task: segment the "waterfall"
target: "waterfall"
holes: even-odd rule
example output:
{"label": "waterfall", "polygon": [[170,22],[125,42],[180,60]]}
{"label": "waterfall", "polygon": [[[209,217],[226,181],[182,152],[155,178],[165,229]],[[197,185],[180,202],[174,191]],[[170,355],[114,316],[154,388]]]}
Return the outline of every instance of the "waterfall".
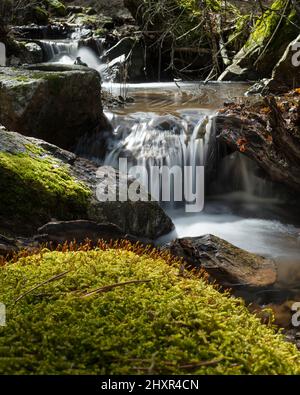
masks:
{"label": "waterfall", "polygon": [[77,40],[60,40],[62,41],[54,40],[39,40],[45,54],[46,61],[58,61],[64,57],[71,58],[75,59],[78,53],[79,41]]}
{"label": "waterfall", "polygon": [[[208,158],[210,135],[212,129],[209,112],[204,111],[200,112],[196,112],[186,112],[179,115],[160,115],[153,113],[135,113],[128,116],[107,114],[114,129],[113,137],[108,141],[108,151],[104,163],[118,169],[120,158],[126,158],[130,175],[136,177],[141,174],[135,174],[133,170],[138,166],[147,170],[143,183],[151,194],[162,197],[163,181],[161,172],[153,173],[153,168],[158,166],[161,170],[164,167],[172,169],[177,167],[181,169],[181,173],[184,177],[186,167],[191,167],[193,191],[195,190],[196,178],[196,168],[200,166],[205,166]],[[175,177],[170,177],[170,183],[171,197],[174,197],[174,185]],[[154,176],[154,182],[150,183],[149,178]]]}
{"label": "waterfall", "polygon": [[101,74],[102,65],[100,60],[100,56],[103,52],[103,39],[79,39],[57,40],[40,40],[39,43],[43,50],[45,59],[47,62],[51,62],[67,64],[74,64],[75,59],[78,57],[91,68],[93,68]]}

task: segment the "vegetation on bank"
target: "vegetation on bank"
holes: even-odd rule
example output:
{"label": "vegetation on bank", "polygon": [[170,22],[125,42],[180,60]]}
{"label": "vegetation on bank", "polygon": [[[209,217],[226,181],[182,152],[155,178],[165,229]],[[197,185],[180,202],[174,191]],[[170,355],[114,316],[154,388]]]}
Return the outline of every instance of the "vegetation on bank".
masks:
{"label": "vegetation on bank", "polygon": [[253,64],[258,59],[255,65],[262,76],[267,76],[279,59],[272,60],[273,51],[278,51],[279,58],[288,44],[300,33],[300,16],[294,1],[288,0],[281,0],[254,2],[247,2],[247,6],[243,6],[243,1],[199,0],[169,0],[165,1],[143,0],[125,0],[125,4],[136,18],[144,33],[147,47],[159,49],[160,55],[161,68],[166,71],[171,70],[175,74],[183,76],[196,75],[201,78],[216,79],[235,58],[236,54],[243,48],[247,52],[254,48],[254,60],[250,57],[249,64]]}
{"label": "vegetation on bank", "polygon": [[275,333],[274,327],[261,324],[258,318],[248,312],[242,301],[221,293],[206,281],[205,277],[183,272],[170,256],[124,242],[123,245],[108,246],[102,243],[94,251],[87,248],[79,250],[63,248],[63,251],[51,252],[45,249],[32,256],[22,256],[14,263],[8,263],[0,269],[0,300],[7,305],[7,326],[0,328],[0,374],[160,374],[164,373],[227,374],[300,374],[300,355],[294,346],[284,341],[282,335]]}

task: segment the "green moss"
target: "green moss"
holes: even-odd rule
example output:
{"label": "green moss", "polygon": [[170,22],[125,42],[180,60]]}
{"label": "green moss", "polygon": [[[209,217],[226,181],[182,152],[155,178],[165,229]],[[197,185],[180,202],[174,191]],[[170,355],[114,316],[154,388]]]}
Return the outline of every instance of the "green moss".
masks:
{"label": "green moss", "polygon": [[257,45],[260,46],[267,43],[273,35],[276,28],[281,19],[281,14],[283,10],[284,10],[288,0],[275,0],[269,10],[266,11],[263,15],[257,22],[254,30],[250,36],[246,44],[247,49]]}
{"label": "green moss", "polygon": [[66,16],[66,8],[64,4],[61,1],[57,0],[44,0],[44,2],[47,7],[52,14],[56,16],[60,16],[61,17]]}
{"label": "green moss", "polygon": [[[7,326],[0,329],[0,374],[126,374],[147,373],[244,374],[300,374],[300,355],[294,346],[284,341],[282,335],[276,334],[273,328],[261,324],[258,318],[250,314],[241,300],[230,298],[228,294],[221,294],[203,279],[179,276],[179,267],[168,265],[163,258],[147,254],[138,254],[124,249],[96,250],[86,252],[48,252],[44,250],[40,254],[21,259],[16,263],[0,268],[0,301],[5,303],[7,311]],[[137,280],[150,281],[116,287],[107,292],[101,292],[84,297],[87,293],[109,285]]]}
{"label": "green moss", "polygon": [[0,214],[5,215],[6,219],[10,217],[14,218],[16,223],[21,219],[25,221],[29,220],[33,223],[46,221],[54,217],[62,219],[75,218],[85,214],[90,194],[89,189],[72,177],[67,166],[51,157],[46,156],[41,149],[27,145],[24,152],[16,153],[0,152]]}

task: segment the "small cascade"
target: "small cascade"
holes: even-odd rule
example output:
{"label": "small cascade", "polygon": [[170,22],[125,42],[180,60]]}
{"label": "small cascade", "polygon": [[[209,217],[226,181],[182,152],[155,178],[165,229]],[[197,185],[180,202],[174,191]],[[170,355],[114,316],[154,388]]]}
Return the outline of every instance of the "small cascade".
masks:
{"label": "small cascade", "polygon": [[56,61],[60,60],[64,57],[75,59],[77,55],[78,49],[78,40],[40,40],[40,43],[44,52],[47,61]]}
{"label": "small cascade", "polygon": [[93,44],[95,49],[90,48],[91,43],[87,40],[80,39],[74,39],[70,40],[40,40],[39,42],[44,52],[45,60],[48,62],[52,62],[66,64],[74,64],[77,57],[80,57],[82,62],[86,64],[91,68],[93,68],[101,74],[101,65],[100,56],[103,52],[103,40],[99,39],[93,39]]}
{"label": "small cascade", "polygon": [[232,154],[223,158],[219,165],[218,176],[215,183],[215,192],[220,193],[232,192],[240,194],[241,197],[243,193],[245,199],[250,199],[255,197],[260,198],[275,198],[272,182],[262,175],[261,171],[256,164],[245,156],[237,152]]}
{"label": "small cascade", "polygon": [[[195,190],[196,178],[196,168],[200,166],[205,166],[207,160],[208,148],[208,143],[210,139],[211,124],[209,114],[204,112],[193,113],[185,112],[180,115],[160,115],[153,113],[136,113],[129,116],[122,116],[109,114],[111,123],[114,129],[114,134],[108,144],[108,151],[105,161],[105,165],[109,165],[119,169],[119,158],[126,158],[129,174],[139,179],[143,178],[143,184],[148,187],[149,192],[156,197],[162,197],[163,181],[161,172],[152,173],[157,166],[160,170],[165,167],[171,170],[179,168],[184,181],[186,167],[191,167],[193,191]],[[175,196],[173,177],[170,177],[170,183],[171,197]],[[146,169],[146,174],[141,177],[140,168]]]}

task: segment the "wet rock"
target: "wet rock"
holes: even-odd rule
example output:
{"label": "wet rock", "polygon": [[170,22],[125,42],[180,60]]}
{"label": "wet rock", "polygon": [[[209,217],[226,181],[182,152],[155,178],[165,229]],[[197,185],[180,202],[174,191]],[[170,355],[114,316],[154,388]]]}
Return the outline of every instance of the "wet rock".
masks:
{"label": "wet rock", "polygon": [[30,136],[37,137],[66,149],[73,149],[81,137],[87,134],[109,129],[109,125],[103,113],[101,103],[101,83],[99,75],[95,70],[76,66],[64,66],[56,64],[41,64],[21,69],[7,68],[0,68],[0,122],[9,129]]}
{"label": "wet rock", "polygon": [[262,288],[272,286],[276,281],[277,275],[274,262],[243,250],[215,236],[209,235],[199,237],[178,239],[163,247],[170,251],[174,256],[183,258],[191,268],[199,269],[204,268],[211,277],[224,287],[234,287],[234,289],[243,288]]}
{"label": "wet rock", "polygon": [[[13,236],[30,237],[35,234],[36,229],[49,222],[86,220],[96,223],[65,223],[57,225],[58,238],[65,232],[70,235],[98,237],[98,233],[116,235],[122,237],[127,234],[143,239],[154,239],[163,234],[169,233],[173,228],[172,222],[156,201],[118,201],[120,186],[138,188],[137,181],[130,179],[109,167],[97,167],[94,163],[73,154],[47,142],[0,129],[0,232]],[[107,188],[116,192],[116,200],[100,199],[99,190],[105,192]],[[150,198],[143,188],[139,187],[141,197]],[[97,224],[110,224],[108,228],[99,228]],[[42,229],[51,234],[51,226]]]}
{"label": "wet rock", "polygon": [[174,116],[168,116],[170,115],[166,116],[159,116],[155,118],[152,119],[149,124],[149,127],[162,131],[168,131],[173,132],[173,133],[178,135],[181,133],[182,129],[182,121],[181,123],[179,119]]}
{"label": "wet rock", "polygon": [[56,0],[45,0],[46,6],[46,7],[53,16],[62,17],[66,16],[66,8],[62,1]]}

